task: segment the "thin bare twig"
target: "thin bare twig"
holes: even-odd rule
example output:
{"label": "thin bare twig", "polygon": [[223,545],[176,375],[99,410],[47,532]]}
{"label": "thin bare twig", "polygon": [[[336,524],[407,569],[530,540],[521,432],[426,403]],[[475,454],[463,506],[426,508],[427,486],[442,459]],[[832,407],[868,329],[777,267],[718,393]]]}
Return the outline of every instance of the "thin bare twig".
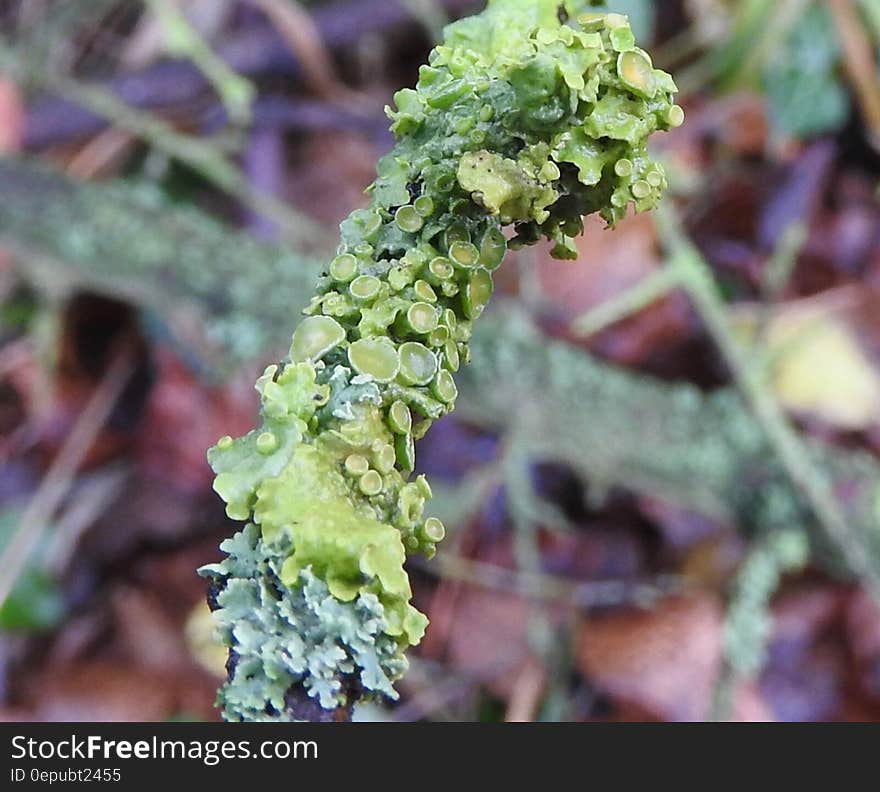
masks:
{"label": "thin bare twig", "polygon": [[549,602],[555,602],[583,609],[588,609],[623,604],[648,606],[660,598],[679,590],[679,585],[673,577],[661,577],[650,583],[619,580],[580,582],[545,573],[510,569],[441,552],[427,565],[423,566],[417,559],[413,562],[415,566],[449,579],[459,580],[478,587],[511,592],[523,596]]}
{"label": "thin bare twig", "polygon": [[190,22],[174,0],[146,0],[147,4],[163,29],[166,48],[174,54],[186,57],[202,72],[219,96],[233,123],[244,125],[251,121],[251,106],[256,94],[254,84],[231,69],[225,61],[218,56]]}
{"label": "thin bare twig", "polygon": [[529,659],[519,673],[515,680],[505,715],[505,722],[511,722],[518,723],[535,721],[547,686],[547,670],[542,662],[535,659]]}
{"label": "thin bare twig", "polygon": [[874,148],[880,150],[880,82],[877,75],[877,64],[874,57],[873,46],[868,36],[858,11],[851,0],[828,0],[828,6],[834,21],[840,42],[844,66],[855,93]]}
{"label": "thin bare twig", "polygon": [[578,335],[585,337],[593,335],[623,319],[646,308],[675,290],[680,284],[677,272],[667,266],[647,275],[630,288],[597,305],[575,319],[571,326],[572,331]]}
{"label": "thin bare twig", "polygon": [[307,84],[317,95],[326,99],[345,99],[354,93],[338,79],[335,66],[318,29],[310,14],[296,0],[247,0],[250,4],[256,7],[266,15],[290,49],[299,60],[305,74]]}
{"label": "thin bare twig", "polygon": [[78,468],[110,414],[134,370],[134,363],[128,351],[124,350],[115,356],[103,379],[95,390],[57,456],[24,511],[14,535],[0,556],[0,605],[6,600],[46,530],[59,505],[70,489]]}
{"label": "thin bare twig", "polygon": [[68,164],[66,169],[69,174],[77,179],[86,180],[102,175],[127,155],[135,142],[135,137],[130,132],[114,127],[109,127],[101,132],[76,154]]}

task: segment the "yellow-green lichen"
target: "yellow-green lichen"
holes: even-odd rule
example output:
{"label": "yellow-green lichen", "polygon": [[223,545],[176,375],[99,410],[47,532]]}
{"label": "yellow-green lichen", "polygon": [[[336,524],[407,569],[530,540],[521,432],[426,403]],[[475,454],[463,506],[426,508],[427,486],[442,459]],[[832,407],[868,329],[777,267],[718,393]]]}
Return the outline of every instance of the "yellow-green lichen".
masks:
{"label": "yellow-green lichen", "polygon": [[483,14],[451,24],[412,88],[398,92],[389,114],[398,145],[378,163],[369,207],[356,211],[340,225],[340,247],[324,273],[291,346],[291,364],[270,368],[257,385],[262,397],[262,427],[236,441],[225,439],[208,455],[230,517],[252,521],[261,531],[258,542],[287,553],[279,568],[278,585],[296,595],[307,570],[342,604],[373,595],[383,609],[383,630],[402,652],[420,639],[426,620],[410,604],[411,591],[403,565],[407,552],[432,555],[445,530],[422,513],[431,491],[423,477],[408,481],[415,465],[415,441],[454,407],[458,393],[452,374],[469,360],[471,327],[491,299],[494,273],[508,249],[549,238],[557,258],[574,257],[573,238],[583,230],[583,216],[595,212],[614,225],[632,205],[638,211],[653,208],[666,184],[662,168],[648,156],[647,136],[682,122],[672,100],[675,83],[636,46],[626,18],[619,15],[578,16],[582,3],[553,0],[491,0]]}

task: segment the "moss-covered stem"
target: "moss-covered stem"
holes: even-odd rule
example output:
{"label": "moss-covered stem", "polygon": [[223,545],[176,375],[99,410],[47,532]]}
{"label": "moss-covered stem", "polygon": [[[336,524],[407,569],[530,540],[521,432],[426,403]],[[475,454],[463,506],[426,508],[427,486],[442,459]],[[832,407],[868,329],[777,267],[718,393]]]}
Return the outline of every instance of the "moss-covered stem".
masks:
{"label": "moss-covered stem", "polygon": [[755,679],[765,664],[768,644],[772,633],[771,601],[785,574],[800,571],[809,559],[809,547],[805,530],[800,526],[778,526],[776,531],[764,533],[754,540],[734,580],[724,624],[721,663],[717,672],[707,717],[711,722],[726,721],[731,716],[738,683]]}
{"label": "moss-covered stem", "polygon": [[[464,414],[484,425],[519,431],[527,441],[530,458],[562,462],[590,481],[591,490],[615,484],[739,528],[747,536],[772,532],[780,526],[803,524],[810,534],[813,561],[833,574],[857,577],[815,516],[803,491],[792,481],[743,395],[731,387],[706,394],[691,384],[671,384],[632,375],[592,359],[575,347],[548,339],[515,310],[497,310],[482,323],[473,343],[474,364],[461,376]],[[868,452],[837,448],[811,437],[801,441],[809,462],[829,480],[863,553],[878,563],[880,552],[877,505],[880,501],[880,467]],[[540,404],[540,410],[528,409],[528,404]]]}

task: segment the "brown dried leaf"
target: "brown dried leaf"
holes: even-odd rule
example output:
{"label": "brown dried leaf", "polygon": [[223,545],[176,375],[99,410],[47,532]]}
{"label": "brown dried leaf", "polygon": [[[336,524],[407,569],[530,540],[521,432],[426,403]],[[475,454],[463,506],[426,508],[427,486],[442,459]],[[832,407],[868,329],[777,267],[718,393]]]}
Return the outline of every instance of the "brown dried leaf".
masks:
{"label": "brown dried leaf", "polygon": [[516,595],[468,588],[459,598],[448,644],[449,655],[452,665],[463,674],[484,680],[489,688],[497,695],[507,698],[528,665],[538,661],[528,647],[527,632],[530,607],[528,601]]}
{"label": "brown dried leaf", "polygon": [[40,720],[53,722],[90,721],[99,722],[164,721],[177,713],[175,692],[168,683],[167,674],[146,671],[128,664],[124,666],[105,662],[87,662],[76,665],[53,668],[31,682],[28,698],[31,709]]}
{"label": "brown dried leaf", "polygon": [[[583,622],[578,653],[581,670],[602,689],[625,704],[636,705],[664,721],[701,721],[707,716],[721,655],[721,636],[723,613],[720,601],[712,595],[703,595],[667,599],[650,611],[623,611],[607,616],[589,618]],[[751,685],[738,690],[735,698],[734,717],[739,720],[766,720],[769,713]]]}
{"label": "brown dried leaf", "polygon": [[192,664],[181,627],[164,612],[156,597],[139,589],[131,587],[121,587],[114,590],[111,601],[116,629],[116,639],[130,659],[145,670],[154,670],[172,675],[178,674]]}
{"label": "brown dried leaf", "polygon": [[604,223],[596,217],[586,219],[584,234],[576,240],[580,258],[575,261],[560,261],[550,258],[548,248],[542,246],[537,262],[538,276],[543,296],[550,300],[570,320],[639,282],[644,277],[656,271],[660,265],[653,222],[647,215],[628,216],[611,232],[604,228]]}
{"label": "brown dried leaf", "polygon": [[339,130],[328,130],[319,135],[313,135],[304,140],[298,149],[296,162],[292,164],[290,172],[296,174],[296,178],[289,181],[288,194],[292,202],[314,218],[328,225],[336,225],[352,210],[365,204],[366,200],[363,191],[375,178],[375,164],[378,152],[376,146],[360,134]]}

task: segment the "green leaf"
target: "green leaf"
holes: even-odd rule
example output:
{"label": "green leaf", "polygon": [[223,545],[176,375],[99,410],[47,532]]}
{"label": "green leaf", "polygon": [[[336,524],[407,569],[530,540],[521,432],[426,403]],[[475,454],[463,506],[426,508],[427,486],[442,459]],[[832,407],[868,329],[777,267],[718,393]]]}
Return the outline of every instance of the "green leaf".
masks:
{"label": "green leaf", "polygon": [[0,607],[0,630],[21,631],[35,631],[46,630],[56,627],[61,621],[65,613],[63,593],[55,581],[45,574],[33,568],[28,568],[20,575],[13,590]]}
{"label": "green leaf", "polygon": [[850,109],[849,97],[837,73],[840,53],[834,25],[827,7],[813,2],[790,31],[783,45],[767,65],[764,72],[764,85],[770,104],[770,117],[776,129],[782,134],[800,137],[808,137],[840,129],[847,120]]}

